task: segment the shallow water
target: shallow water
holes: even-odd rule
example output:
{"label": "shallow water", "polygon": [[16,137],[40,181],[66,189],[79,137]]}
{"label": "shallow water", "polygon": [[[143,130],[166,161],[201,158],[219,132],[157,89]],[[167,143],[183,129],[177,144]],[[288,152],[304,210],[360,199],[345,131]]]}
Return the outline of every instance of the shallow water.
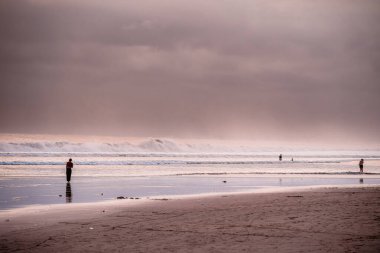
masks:
{"label": "shallow water", "polygon": [[[279,162],[277,153],[269,152],[207,154],[207,153],[121,153],[116,152],[98,153],[79,152],[75,153],[43,152],[36,153],[30,152],[0,152],[0,210],[38,204],[78,203],[102,201],[114,199],[118,196],[137,197],[141,198],[168,195],[184,195],[252,191],[265,188],[301,186],[336,185],[380,185],[380,151],[294,151],[283,154],[283,160]],[[68,186],[65,181],[65,162],[72,156],[75,165],[71,184]],[[360,158],[365,158],[365,175],[358,174],[358,162]]]}
{"label": "shallow water", "polygon": [[50,177],[38,178],[34,177],[24,178],[16,178],[0,179],[1,196],[0,197],[0,209],[2,210],[38,204],[84,203],[89,202],[97,202],[107,200],[115,199],[119,196],[138,198],[161,198],[165,196],[219,193],[239,192],[252,191],[265,188],[282,188],[298,186],[339,185],[380,185],[380,178],[366,178],[360,177],[356,178],[316,177],[241,177],[237,176],[233,177],[225,176],[155,176],[151,177],[80,177],[74,178],[70,184],[65,183],[64,178],[60,177]]}

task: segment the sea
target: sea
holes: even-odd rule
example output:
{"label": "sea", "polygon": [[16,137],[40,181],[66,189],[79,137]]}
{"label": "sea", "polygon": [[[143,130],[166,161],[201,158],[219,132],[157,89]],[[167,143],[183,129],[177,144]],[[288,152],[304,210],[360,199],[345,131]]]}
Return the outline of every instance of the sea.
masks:
{"label": "sea", "polygon": [[[210,145],[179,144],[172,141],[161,139],[150,139],[137,144],[125,143],[102,143],[34,141],[22,142],[0,141],[0,211],[38,205],[47,205],[96,202],[120,199],[165,199],[191,195],[214,194],[223,194],[303,187],[347,186],[351,187],[380,186],[380,149],[324,149],[275,147],[269,148],[255,147],[223,148]],[[69,158],[73,159],[74,166],[71,183],[66,183],[65,165]],[[364,173],[359,173],[358,163],[360,159],[364,159]]]}

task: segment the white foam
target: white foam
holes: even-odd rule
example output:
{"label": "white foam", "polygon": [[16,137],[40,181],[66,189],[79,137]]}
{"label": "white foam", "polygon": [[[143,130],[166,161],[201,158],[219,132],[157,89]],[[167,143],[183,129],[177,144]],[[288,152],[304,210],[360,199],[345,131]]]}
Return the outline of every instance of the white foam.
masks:
{"label": "white foam", "polygon": [[[4,153],[29,152],[40,152],[44,153],[57,152],[71,153],[69,152],[116,153],[141,153],[152,152],[156,154],[165,153],[175,154],[176,153],[191,153],[207,155],[218,154],[222,154],[226,155],[231,154],[245,154],[254,153],[257,155],[278,155],[282,153],[284,157],[295,156],[315,156],[316,153],[324,157],[351,156],[359,155],[358,150],[341,149],[337,150],[329,149],[317,149],[310,147],[299,148],[289,147],[259,147],[254,144],[244,145],[240,145],[216,142],[206,143],[198,141],[183,141],[154,138],[143,140],[137,143],[123,142],[82,142],[60,141],[38,141],[34,140],[12,141],[4,141],[0,142],[0,152]],[[371,150],[360,150],[360,155],[364,154],[367,156],[379,156],[380,149],[373,149]]]}

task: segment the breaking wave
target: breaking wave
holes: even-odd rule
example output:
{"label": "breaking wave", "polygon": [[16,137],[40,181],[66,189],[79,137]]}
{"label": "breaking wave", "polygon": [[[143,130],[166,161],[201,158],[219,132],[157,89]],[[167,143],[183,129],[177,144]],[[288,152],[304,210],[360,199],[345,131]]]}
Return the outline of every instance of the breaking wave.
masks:
{"label": "breaking wave", "polygon": [[170,157],[181,156],[190,156],[196,154],[196,157],[218,156],[222,155],[225,156],[232,155],[235,157],[241,155],[246,155],[247,153],[264,156],[276,156],[280,153],[287,155],[301,155],[304,157],[316,157],[316,153],[319,157],[361,158],[365,155],[368,158],[377,158],[380,154],[380,150],[328,150],[307,148],[273,147],[261,147],[236,145],[232,146],[227,144],[191,143],[184,143],[166,139],[153,138],[136,144],[127,142],[117,143],[109,143],[87,142],[80,143],[64,141],[36,141],[14,142],[0,142],[0,156],[34,155],[31,153],[39,153],[39,156],[60,156],[59,153],[66,154],[82,153],[83,156],[99,156],[103,157],[122,156],[161,156]]}
{"label": "breaking wave", "polygon": [[0,152],[147,152],[145,151],[154,152],[180,152],[184,150],[173,142],[168,140],[158,139],[151,139],[136,145],[127,142],[121,143],[83,143],[61,142],[0,142]]}

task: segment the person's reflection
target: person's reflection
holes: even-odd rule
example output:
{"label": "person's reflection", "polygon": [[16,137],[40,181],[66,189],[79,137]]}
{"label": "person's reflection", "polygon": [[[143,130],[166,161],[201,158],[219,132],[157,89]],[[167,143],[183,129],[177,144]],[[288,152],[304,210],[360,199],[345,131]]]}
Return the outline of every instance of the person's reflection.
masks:
{"label": "person's reflection", "polygon": [[364,179],[362,178],[359,179],[360,184],[363,184],[364,183]]}
{"label": "person's reflection", "polygon": [[66,185],[66,203],[71,203],[72,201],[72,195],[71,184],[68,182]]}

